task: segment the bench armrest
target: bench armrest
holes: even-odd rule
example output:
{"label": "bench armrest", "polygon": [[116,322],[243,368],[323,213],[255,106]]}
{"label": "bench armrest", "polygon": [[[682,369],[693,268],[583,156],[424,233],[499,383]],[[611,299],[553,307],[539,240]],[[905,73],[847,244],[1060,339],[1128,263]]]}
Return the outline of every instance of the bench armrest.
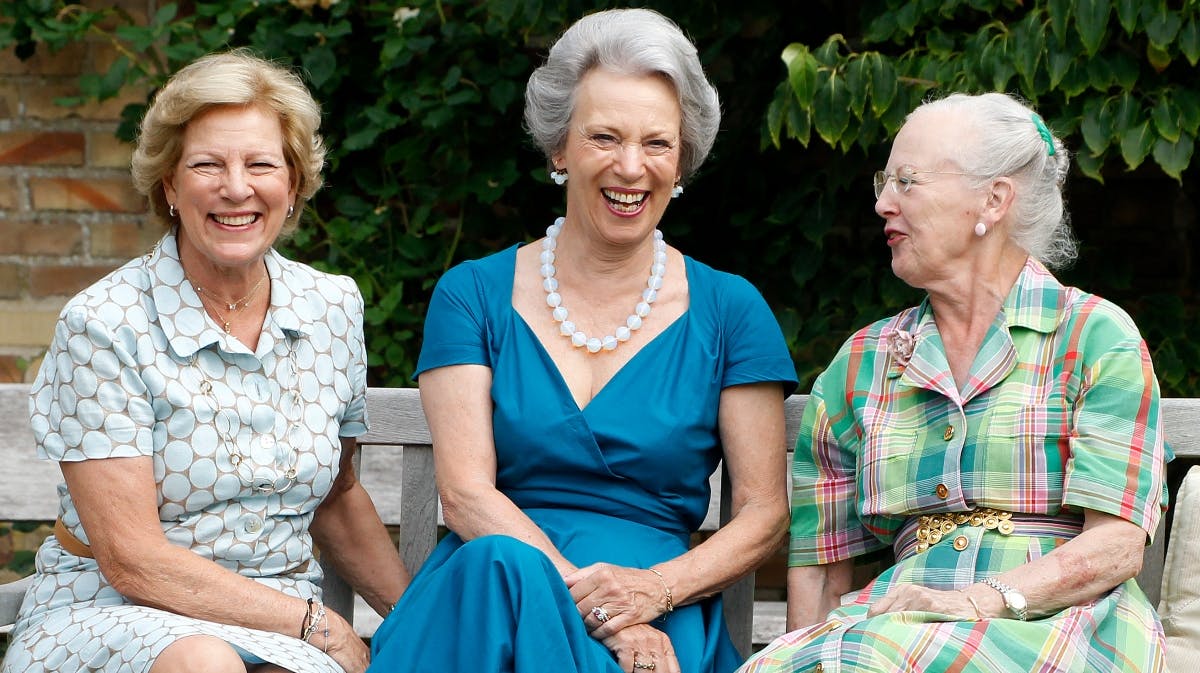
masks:
{"label": "bench armrest", "polygon": [[0,630],[7,630],[14,622],[27,588],[33,584],[33,577],[31,576],[10,583],[0,584]]}

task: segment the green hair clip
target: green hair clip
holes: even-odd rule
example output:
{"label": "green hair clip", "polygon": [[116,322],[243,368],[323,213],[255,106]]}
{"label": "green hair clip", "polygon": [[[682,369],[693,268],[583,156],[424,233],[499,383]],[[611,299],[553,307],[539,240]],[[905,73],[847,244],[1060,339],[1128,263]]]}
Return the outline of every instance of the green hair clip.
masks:
{"label": "green hair clip", "polygon": [[1048,156],[1055,156],[1055,149],[1052,134],[1039,114],[1033,113],[1031,118],[1036,127],[1037,131],[1045,142],[1048,148]]}

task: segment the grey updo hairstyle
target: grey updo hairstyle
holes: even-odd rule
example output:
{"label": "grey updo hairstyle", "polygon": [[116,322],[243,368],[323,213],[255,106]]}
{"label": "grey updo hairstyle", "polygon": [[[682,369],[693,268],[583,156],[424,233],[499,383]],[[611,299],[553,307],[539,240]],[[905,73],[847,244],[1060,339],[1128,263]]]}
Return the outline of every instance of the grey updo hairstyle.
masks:
{"label": "grey updo hairstyle", "polygon": [[1011,177],[1018,185],[1018,196],[1013,205],[1013,241],[1049,268],[1061,268],[1077,258],[1077,244],[1069,224],[1069,216],[1064,206],[1063,189],[1070,165],[1068,153],[1061,140],[1051,134],[1055,154],[1049,155],[1049,146],[1033,120],[1034,110],[1013,96],[1001,93],[971,95],[956,93],[921,105],[910,114],[909,118],[923,111],[951,111],[963,114],[974,128],[973,141],[960,149],[955,160],[963,171],[987,179],[1003,176]]}
{"label": "grey updo hairstyle", "polygon": [[676,91],[682,112],[680,170],[684,180],[692,175],[704,161],[712,147],[720,122],[720,106],[716,90],[706,78],[699,61],[696,48],[675,23],[658,12],[647,9],[613,9],[590,14],[577,21],[551,47],[546,63],[535,70],[528,80],[525,96],[525,124],[528,131],[548,159],[563,149],[575,103],[576,87],[587,72],[596,67],[631,75],[658,74],[668,79]]}

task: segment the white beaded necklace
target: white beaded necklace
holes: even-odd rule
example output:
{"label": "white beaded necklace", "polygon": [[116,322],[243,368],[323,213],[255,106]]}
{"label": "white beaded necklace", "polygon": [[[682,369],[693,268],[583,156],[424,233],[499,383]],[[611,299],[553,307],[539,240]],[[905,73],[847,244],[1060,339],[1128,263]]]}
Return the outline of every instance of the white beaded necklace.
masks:
{"label": "white beaded necklace", "polygon": [[560,334],[571,339],[573,346],[586,348],[589,353],[613,350],[621,343],[629,340],[633,332],[641,328],[644,319],[651,313],[651,305],[657,298],[657,292],[661,289],[666,268],[666,245],[659,229],[654,230],[654,254],[650,274],[640,300],[623,325],[618,326],[613,332],[601,338],[591,337],[576,328],[576,324],[568,319],[568,310],[562,304],[562,298],[558,291],[558,282],[555,277],[556,269],[554,265],[557,238],[565,221],[564,217],[558,217],[553,224],[547,228],[540,255],[540,272],[548,306],[552,308],[553,319],[559,323]]}

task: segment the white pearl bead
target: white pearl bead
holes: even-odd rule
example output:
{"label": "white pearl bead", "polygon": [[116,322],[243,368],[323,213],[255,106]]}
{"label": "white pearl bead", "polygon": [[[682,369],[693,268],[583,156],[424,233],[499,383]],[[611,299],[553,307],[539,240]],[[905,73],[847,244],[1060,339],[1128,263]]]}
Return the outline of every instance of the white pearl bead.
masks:
{"label": "white pearl bead", "polygon": [[587,350],[591,353],[595,353],[600,351],[602,346],[601,340],[595,337],[587,339],[586,346]]}
{"label": "white pearl bead", "polygon": [[575,331],[575,324],[571,321],[565,320],[560,323],[560,332],[565,336],[571,336]]}
{"label": "white pearl bead", "polygon": [[657,290],[646,288],[642,293],[643,300],[647,303],[653,303],[657,298]]}
{"label": "white pearl bead", "polygon": [[556,322],[562,322],[566,320],[568,316],[568,312],[562,305],[555,307],[552,313],[553,317]]}
{"label": "white pearl bead", "polygon": [[558,283],[557,279],[553,278],[543,278],[543,289],[548,293],[557,291],[558,287]]}
{"label": "white pearl bead", "polygon": [[551,292],[547,294],[546,299],[547,304],[551,307],[554,308],[558,307],[561,303],[562,299],[560,294],[556,292]]}
{"label": "white pearl bead", "polygon": [[545,265],[552,264],[555,260],[555,253],[551,250],[543,250],[539,257],[541,264]]}
{"label": "white pearl bead", "polygon": [[649,304],[643,301],[638,303],[635,307],[635,314],[642,318],[648,316],[651,311],[651,308]]}
{"label": "white pearl bead", "polygon": [[630,315],[627,319],[626,324],[630,330],[636,330],[641,328],[643,322],[642,318],[636,315]]}
{"label": "white pearl bead", "polygon": [[614,350],[620,342],[612,335],[606,335],[602,341],[602,346],[604,350],[609,351]]}
{"label": "white pearl bead", "polygon": [[550,264],[542,264],[540,270],[541,274],[543,278],[551,278],[555,276],[556,271],[554,265]]}
{"label": "white pearl bead", "polygon": [[662,288],[663,281],[661,276],[653,276],[648,281],[648,287],[651,289],[658,290]]}
{"label": "white pearl bead", "polygon": [[576,347],[582,347],[587,343],[588,339],[586,335],[581,331],[575,331],[571,336],[572,344]]}

